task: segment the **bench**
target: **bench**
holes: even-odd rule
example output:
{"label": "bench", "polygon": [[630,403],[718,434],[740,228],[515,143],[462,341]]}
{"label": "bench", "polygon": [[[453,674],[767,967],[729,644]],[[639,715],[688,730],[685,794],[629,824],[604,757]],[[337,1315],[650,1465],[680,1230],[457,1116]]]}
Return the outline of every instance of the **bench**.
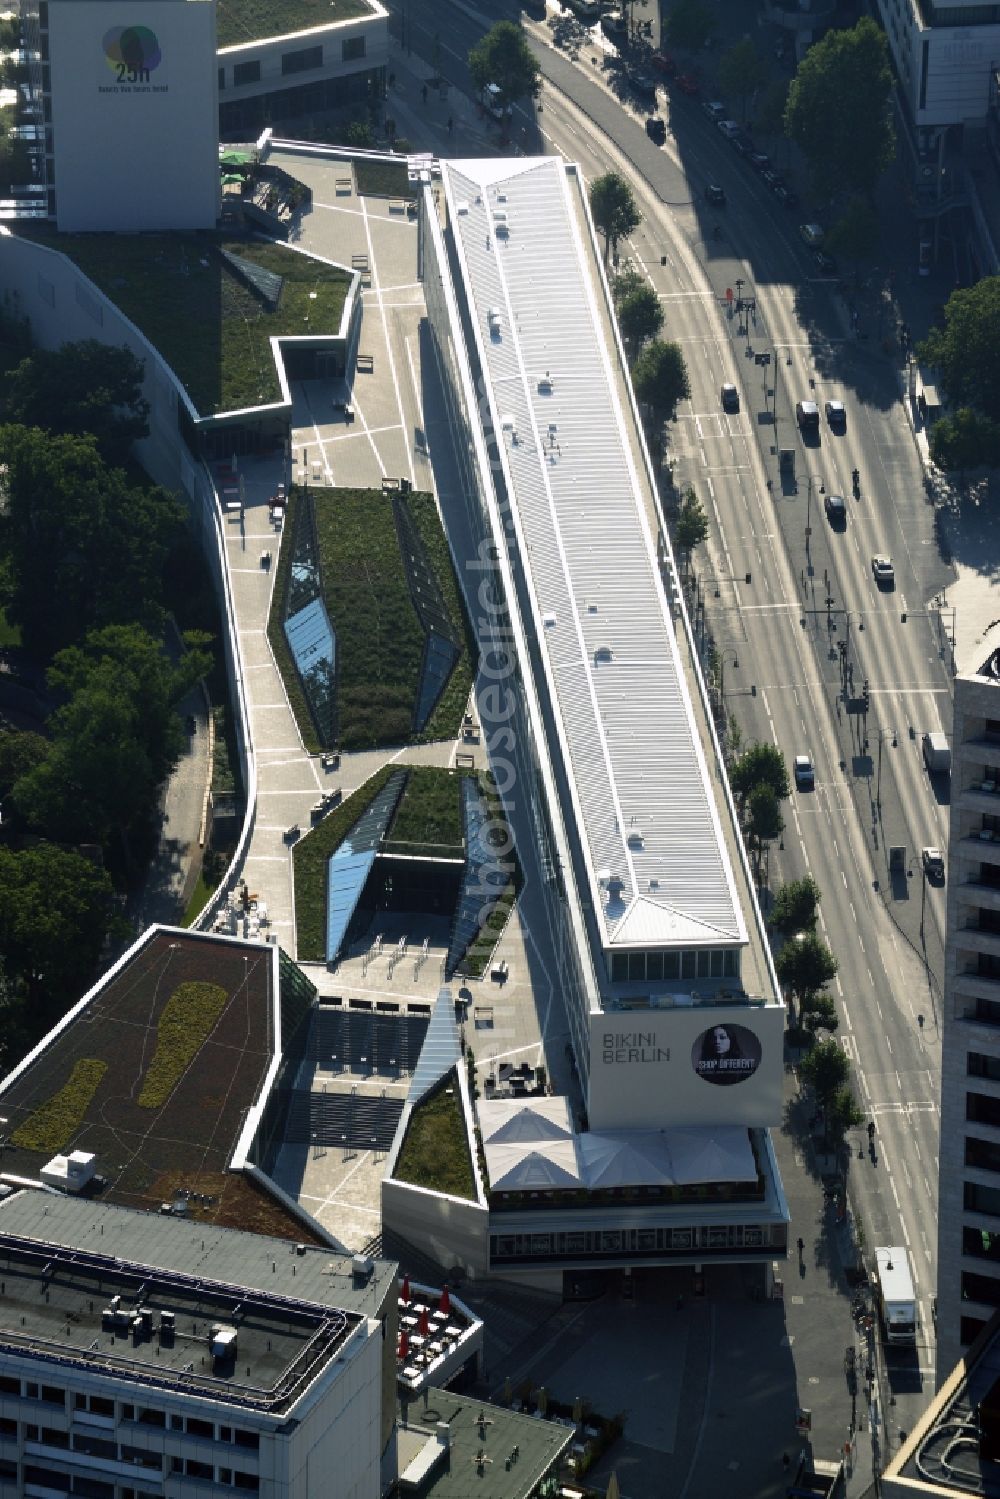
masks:
{"label": "bench", "polygon": [[502,961],[491,967],[491,980],[495,981],[502,984],[506,981],[509,973],[509,966],[506,961]]}
{"label": "bench", "polygon": [[321,763],[322,769],[326,772],[333,771],[339,768],[340,764],[340,755],[336,752],[332,752],[321,755]]}
{"label": "bench", "polygon": [[366,354],[358,353],[356,357],[356,370],[360,373],[372,373],[374,369],[374,356],[371,354]]}
{"label": "bench", "polygon": [[298,824],[293,824],[286,828],[283,834],[283,840],[287,843],[296,841],[300,837],[301,830]]}
{"label": "bench", "polygon": [[353,181],[352,177],[339,177],[335,179],[335,193],[338,195],[350,195],[353,190]]}
{"label": "bench", "polygon": [[406,477],[394,478],[387,476],[383,476],[381,482],[382,493],[398,493],[402,495],[406,495],[410,493],[412,489],[412,484]]}

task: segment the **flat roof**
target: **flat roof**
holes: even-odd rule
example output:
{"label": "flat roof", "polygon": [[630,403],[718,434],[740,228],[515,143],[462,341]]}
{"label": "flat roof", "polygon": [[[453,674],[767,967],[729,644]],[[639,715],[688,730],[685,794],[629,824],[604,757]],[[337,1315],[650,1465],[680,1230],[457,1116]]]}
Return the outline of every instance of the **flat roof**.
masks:
{"label": "flat roof", "polygon": [[[399,1456],[398,1469],[402,1476],[443,1422],[448,1428],[449,1460],[432,1470],[430,1478],[418,1487],[401,1487],[402,1494],[414,1492],[431,1499],[467,1499],[481,1487],[482,1478],[488,1475],[485,1491],[493,1499],[526,1499],[554,1466],[575,1435],[575,1423],[564,1424],[541,1419],[440,1389],[429,1389],[414,1399],[397,1399],[398,1422],[394,1435]],[[507,1460],[516,1445],[519,1450],[517,1459],[508,1465]]]}
{"label": "flat roof", "polygon": [[527,585],[594,905],[605,947],[745,945],[748,936],[643,500],[643,478],[633,461],[611,361],[617,358],[603,336],[590,275],[591,246],[581,232],[571,197],[578,191],[560,157],[444,162],[441,169],[468,302],[477,333],[500,452],[509,478],[518,549],[529,562]]}
{"label": "flat roof", "polygon": [[[158,1212],[162,1204],[185,1200],[191,1221],[225,1225],[288,1238],[315,1238],[294,1214],[244,1172],[228,1169],[249,1111],[260,1098],[276,1048],[275,948],[171,928],[152,928],[0,1086],[0,1111],[5,1119],[0,1169],[7,1179],[39,1180],[42,1167],[56,1154],[77,1150],[94,1153],[104,1201]],[[187,995],[211,989],[218,1011],[201,1044],[175,1077],[167,1073],[162,1103],[143,1091],[160,1041],[159,1023],[169,1002],[182,990]]]}
{"label": "flat roof", "polygon": [[[364,1319],[359,1313],[311,1296],[310,1276],[297,1274],[299,1264],[310,1257],[270,1240],[268,1282],[246,1275],[246,1259],[269,1243],[247,1234],[229,1233],[27,1189],[0,1203],[0,1267],[5,1291],[0,1301],[0,1349],[10,1354],[29,1353],[122,1376],[132,1381],[280,1414],[293,1404]],[[236,1356],[214,1358],[211,1349],[212,1332],[222,1325],[236,1329]],[[194,1253],[205,1232],[216,1239],[214,1254]],[[164,1312],[174,1318],[173,1333],[162,1332]],[[148,1322],[136,1328],[135,1319],[144,1307]],[[220,1248],[219,1239],[228,1239],[229,1254]],[[325,1262],[330,1255],[314,1250]]]}
{"label": "flat roof", "polygon": [[380,8],[371,4],[369,0],[217,0],[217,44],[220,49],[238,46],[251,42],[303,32],[370,15],[380,15]]}

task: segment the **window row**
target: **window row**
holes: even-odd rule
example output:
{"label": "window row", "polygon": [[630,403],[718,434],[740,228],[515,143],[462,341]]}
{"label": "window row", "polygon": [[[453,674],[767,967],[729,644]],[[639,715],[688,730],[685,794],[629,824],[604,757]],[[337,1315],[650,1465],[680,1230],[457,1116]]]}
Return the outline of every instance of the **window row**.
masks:
{"label": "window row", "polygon": [[683,951],[661,949],[611,954],[611,978],[613,982],[637,981],[656,982],[682,979],[735,978],[738,974],[738,950],[733,948]]}
{"label": "window row", "polygon": [[776,1237],[767,1227],[734,1225],[709,1225],[700,1227],[611,1230],[525,1234],[493,1234],[490,1239],[491,1259],[496,1260],[531,1259],[613,1255],[678,1254],[697,1250],[724,1251],[735,1249],[780,1249],[784,1247],[783,1230]]}
{"label": "window row", "polygon": [[[216,1440],[254,1451],[259,1449],[260,1437],[258,1432],[224,1423],[217,1424],[213,1421],[127,1402],[116,1403],[112,1398],[73,1391],[71,1408],[75,1412],[86,1412],[106,1419],[137,1424],[209,1440]],[[0,1396],[16,1397],[45,1403],[65,1409],[67,1392],[61,1387],[4,1375],[0,1379]],[[16,1431],[16,1422],[0,1419],[0,1439]],[[29,1431],[37,1432],[37,1427],[27,1427]]]}
{"label": "window row", "polygon": [[[324,62],[324,51],[322,43],[281,54],[281,74],[286,76],[321,68]],[[233,64],[233,87],[239,87],[260,83],[262,75],[260,59]],[[343,39],[340,45],[340,62],[362,61],[366,56],[366,36],[360,36]],[[226,86],[226,69],[221,65],[218,70],[219,89],[224,90]]]}

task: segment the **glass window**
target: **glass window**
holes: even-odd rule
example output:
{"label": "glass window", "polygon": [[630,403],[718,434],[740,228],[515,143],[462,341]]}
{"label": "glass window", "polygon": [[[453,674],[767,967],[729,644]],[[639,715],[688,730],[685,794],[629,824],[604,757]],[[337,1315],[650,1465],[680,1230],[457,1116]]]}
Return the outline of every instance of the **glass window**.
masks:
{"label": "glass window", "polygon": [[646,956],[646,978],[651,981],[661,981],[663,976],[664,953],[660,950],[648,952]]}
{"label": "glass window", "polygon": [[9,1418],[0,1418],[0,1440],[16,1440],[17,1436],[17,1424],[16,1420]]}
{"label": "glass window", "polygon": [[982,1123],[1000,1128],[1000,1098],[996,1098],[971,1092],[966,1095],[966,1117],[968,1121]]}
{"label": "glass window", "polygon": [[358,37],[345,39],[342,43],[342,61],[351,61],[363,59],[366,54],[366,37],[362,35]]}
{"label": "glass window", "polygon": [[971,1051],[967,1056],[967,1071],[969,1076],[981,1077],[986,1079],[1000,1082],[1000,1057],[991,1056]]}
{"label": "glass window", "polygon": [[681,956],[681,976],[685,979],[693,979],[697,977],[697,954],[693,951],[684,951]]}
{"label": "glass window", "polygon": [[234,1471],[234,1486],[239,1489],[258,1491],[260,1486],[260,1481],[258,1475],[237,1470]]}
{"label": "glass window", "polygon": [[645,952],[630,952],[628,956],[628,976],[630,981],[642,981],[646,978]]}
{"label": "glass window", "polygon": [[724,956],[723,972],[725,977],[735,977],[737,974],[737,952],[733,949],[725,949]]}
{"label": "glass window", "polygon": [[[114,1400],[94,1395],[90,1399],[90,1404],[89,1408],[92,1413],[113,1418],[115,1413]],[[51,1398],[47,1394],[45,1398]]]}
{"label": "glass window", "polygon": [[663,955],[664,963],[663,976],[665,980],[675,980],[679,977],[680,963],[680,954],[676,951],[665,951]]}
{"label": "glass window", "polygon": [[621,953],[613,953],[611,961],[611,974],[613,982],[623,982],[627,980],[628,976],[628,955]]}
{"label": "glass window", "polygon": [[1000,1171],[1000,1144],[973,1137],[967,1137],[965,1141],[965,1164],[973,1168],[990,1171]]}
{"label": "glass window", "polygon": [[235,1444],[242,1447],[253,1450],[258,1450],[260,1442],[259,1433],[247,1429],[235,1428],[234,1432]]}
{"label": "glass window", "polygon": [[69,1437],[68,1433],[60,1430],[49,1428],[43,1428],[41,1432],[41,1440],[47,1444],[62,1449],[68,1449],[69,1445]]}
{"label": "glass window", "polygon": [[962,1344],[966,1346],[972,1343],[986,1325],[984,1320],[968,1317],[962,1317],[960,1324],[960,1336]]}
{"label": "glass window", "polygon": [[188,1459],[186,1465],[186,1473],[189,1477],[212,1481],[214,1477],[214,1465],[198,1460]]}
{"label": "glass window", "polygon": [[250,62],[238,63],[234,65],[233,76],[234,87],[260,82],[260,61],[250,61]]}
{"label": "glass window", "polygon": [[218,89],[221,91],[225,89],[225,67],[219,67],[218,72]]}
{"label": "glass window", "polygon": [[714,978],[722,977],[723,969],[723,954],[722,950],[713,950],[711,953],[711,976]]}
{"label": "glass window", "polygon": [[1000,1216],[1000,1188],[981,1185],[973,1182],[965,1182],[963,1194],[964,1207],[966,1211],[976,1212],[991,1216]]}
{"label": "glass window", "polygon": [[709,950],[699,950],[698,955],[698,978],[706,978],[710,977],[711,969],[711,955]]}
{"label": "glass window", "polygon": [[26,1464],[24,1471],[25,1483],[34,1484],[59,1492],[70,1493],[70,1475],[56,1472],[31,1464]]}
{"label": "glass window", "polygon": [[283,54],[281,59],[282,73],[286,75],[316,69],[322,66],[322,45],[316,45],[311,47]]}
{"label": "glass window", "polygon": [[0,1376],[0,1394],[4,1394],[20,1396],[21,1390],[20,1379],[9,1376]]}
{"label": "glass window", "polygon": [[199,1418],[189,1417],[187,1421],[187,1431],[189,1435],[213,1439],[215,1434],[214,1423]]}
{"label": "glass window", "polygon": [[1000,1306],[1000,1279],[964,1271],[961,1278],[961,1295],[963,1300],[971,1300],[993,1306]]}

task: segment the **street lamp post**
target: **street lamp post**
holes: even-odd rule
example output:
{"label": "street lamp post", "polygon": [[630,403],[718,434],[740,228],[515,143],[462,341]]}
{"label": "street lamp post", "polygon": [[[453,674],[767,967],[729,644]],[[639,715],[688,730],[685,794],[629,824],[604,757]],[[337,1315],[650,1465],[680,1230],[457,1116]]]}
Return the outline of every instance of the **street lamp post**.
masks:
{"label": "street lamp post", "polygon": [[811,504],[813,484],[817,484],[819,493],[825,494],[825,486],[822,480],[817,476],[809,475],[807,483],[807,514],[805,534],[807,556],[810,550],[811,524]]}

